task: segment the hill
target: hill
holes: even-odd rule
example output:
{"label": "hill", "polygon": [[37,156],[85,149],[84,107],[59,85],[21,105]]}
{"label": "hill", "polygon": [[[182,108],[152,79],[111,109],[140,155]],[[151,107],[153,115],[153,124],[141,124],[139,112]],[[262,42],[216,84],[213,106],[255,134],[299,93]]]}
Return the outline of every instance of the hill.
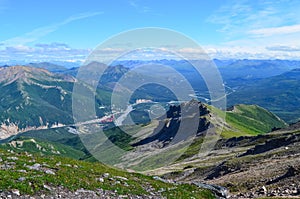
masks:
{"label": "hill", "polygon": [[[238,104],[256,104],[269,110],[277,115],[285,121],[291,123],[298,121],[300,117],[298,108],[299,100],[298,92],[300,78],[298,73],[300,65],[300,61],[278,60],[246,60],[214,60],[224,81],[225,90],[228,95],[227,99],[228,107]],[[199,100],[207,99],[209,103],[210,96],[205,82],[201,76],[197,73],[192,65],[186,61],[182,60],[176,60],[128,61],[125,60],[114,63],[117,67],[113,70],[119,70],[110,79],[108,75],[101,84],[103,89],[103,85],[111,91],[113,87],[120,77],[129,71],[129,69],[133,69],[140,65],[151,64],[158,67],[153,67],[144,71],[140,68],[139,72],[142,73],[133,75],[138,78],[141,74],[147,77],[149,74],[157,78],[167,80],[168,85],[175,85],[178,80],[175,75],[159,67],[159,65],[165,65],[174,69],[183,76],[192,86]],[[176,100],[176,97],[167,89],[158,85],[146,85],[136,90],[133,96],[134,99],[145,98],[160,102],[168,102],[172,100]],[[108,71],[115,67],[110,66]],[[285,100],[289,98],[289,103]],[[117,68],[123,68],[121,71]]]}
{"label": "hill", "polygon": [[266,133],[278,128],[282,128],[286,126],[286,123],[277,116],[276,115],[261,107],[256,105],[251,105],[239,104],[241,105],[236,105],[230,108],[226,112],[226,122],[233,127],[239,129],[240,133],[239,135],[237,131],[229,131],[224,130],[222,135],[225,137],[229,136],[230,137],[234,136],[255,135]]}
{"label": "hill", "polygon": [[[3,143],[9,143],[13,141],[34,139],[38,141],[54,143],[68,147],[72,147],[73,149],[81,152],[78,159],[87,159],[96,154],[101,160],[111,164],[117,164],[123,161],[121,156],[131,154],[135,157],[129,160],[135,163],[139,158],[143,157],[144,161],[130,168],[132,169],[141,167],[148,169],[154,167],[158,167],[164,164],[163,154],[158,154],[170,148],[175,159],[178,152],[178,159],[183,160],[197,155],[207,131],[212,131],[212,136],[217,135],[223,138],[230,138],[240,136],[253,136],[270,132],[274,129],[282,128],[287,125],[273,114],[260,107],[252,105],[237,105],[231,110],[225,112],[197,101],[193,100],[184,104],[187,109],[194,108],[199,109],[199,118],[191,117],[188,115],[182,115],[181,110],[182,106],[171,106],[165,117],[150,122],[145,124],[144,123],[133,126],[114,127],[104,130],[107,139],[113,143],[113,145],[107,145],[105,141],[102,145],[92,142],[98,140],[100,144],[103,136],[97,132],[86,135],[90,143],[82,142],[85,138],[85,134],[80,135],[80,127],[76,130],[71,127],[67,127],[39,130],[32,130],[6,139],[1,141]],[[152,153],[146,158],[145,154],[138,152],[140,148],[157,151],[154,157]],[[116,146],[124,150],[126,153],[110,153]],[[159,164],[154,161],[157,157],[162,159]],[[184,131],[180,130],[182,121],[184,121]],[[180,144],[187,144],[182,148]],[[36,151],[24,148],[23,150]],[[194,125],[198,130],[193,129]],[[198,128],[193,124],[198,124]],[[88,124],[85,128],[90,128]]]}

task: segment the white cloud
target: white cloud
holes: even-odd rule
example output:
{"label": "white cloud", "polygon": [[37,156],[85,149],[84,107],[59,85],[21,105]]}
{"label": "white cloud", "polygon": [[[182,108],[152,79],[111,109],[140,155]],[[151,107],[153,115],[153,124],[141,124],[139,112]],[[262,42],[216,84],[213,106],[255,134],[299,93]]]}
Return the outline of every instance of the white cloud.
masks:
{"label": "white cloud", "polygon": [[295,50],[288,50],[289,47],[287,45],[284,50],[283,48],[280,50],[270,50],[269,48],[261,46],[262,47],[254,47],[248,46],[250,47],[240,46],[205,46],[204,49],[211,58],[224,59],[286,59],[299,60],[300,58],[300,49],[299,51]]}
{"label": "white cloud", "polygon": [[232,58],[277,59],[299,59],[300,55],[298,48],[295,44],[300,38],[300,17],[299,12],[300,6],[300,2],[296,0],[283,0],[273,1],[269,0],[261,1],[239,0],[235,0],[231,1],[228,1],[227,4],[220,7],[208,18],[208,22],[218,25],[219,36],[223,37],[223,42],[218,44],[214,44],[213,48],[209,48],[208,52],[212,58]]}
{"label": "white cloud", "polygon": [[[282,1],[281,0],[275,1],[265,0],[267,1],[234,0],[233,1],[229,1],[214,12],[207,20],[208,22],[213,23],[219,25],[218,31],[222,32],[224,36],[227,40],[240,38],[243,37],[247,37],[248,33],[255,34],[270,34],[269,30],[270,31],[276,31],[280,32],[285,31],[294,31],[290,29],[293,28],[299,29],[293,25],[300,24],[300,17],[299,12],[300,6],[300,2],[296,0]],[[269,27],[276,27],[289,28],[287,29],[269,29]],[[288,25],[291,27],[283,27]]]}
{"label": "white cloud", "polygon": [[81,61],[85,59],[91,51],[90,49],[80,49],[72,48],[65,44],[59,43],[52,43],[50,44],[39,44],[34,47],[30,47],[25,45],[9,46],[5,47],[5,49],[1,50],[0,51],[0,59],[9,60],[27,60],[28,62],[35,61],[57,61],[72,60]]}
{"label": "white cloud", "polygon": [[277,27],[265,28],[253,30],[250,30],[248,33],[252,34],[257,36],[264,37],[275,35],[279,35],[295,33],[300,33],[300,24],[296,24],[296,25],[285,26]]}
{"label": "white cloud", "polygon": [[86,13],[83,13],[76,15],[70,17],[58,23],[50,25],[37,28],[23,35],[5,40],[0,42],[0,59],[11,60],[29,60],[33,61],[64,60],[68,59],[73,60],[84,60],[91,51],[90,49],[77,49],[69,47],[67,44],[55,42],[50,44],[40,43],[35,44],[35,46],[31,47],[27,44],[34,42],[47,35],[55,31],[61,27],[65,25],[74,21],[102,14],[102,12],[90,12]]}
{"label": "white cloud", "polygon": [[[149,50],[140,49],[124,54],[119,59],[130,60],[128,59],[137,60],[146,60],[169,59],[180,59],[185,58],[194,60],[195,59],[208,59],[207,54],[211,59],[215,58],[220,59],[299,59],[300,57],[300,47],[294,46],[271,46],[267,47],[235,46],[203,46],[203,50],[198,48],[184,48],[176,49],[175,54],[172,49],[161,48]],[[35,47],[31,47],[20,45],[18,46],[8,47],[4,50],[0,50],[0,59],[5,60],[27,60],[27,62],[40,61],[62,61],[71,60],[75,62],[85,60],[92,51],[91,49],[78,49],[72,48],[65,44],[61,43],[52,43],[48,44],[40,44]],[[94,50],[92,55],[95,55],[98,61],[104,61],[126,51],[126,49],[118,48],[107,48],[96,52]]]}
{"label": "white cloud", "polygon": [[287,46],[279,45],[277,46],[267,46],[266,49],[272,51],[282,51],[293,52],[300,51],[300,46]]}
{"label": "white cloud", "polygon": [[6,47],[6,52],[9,53],[30,53],[34,51],[34,49],[30,47],[22,45],[16,45],[18,46]]}
{"label": "white cloud", "polygon": [[67,44],[63,43],[54,42],[50,44],[39,43],[34,46],[39,47],[47,49],[52,49],[61,48],[68,49],[69,47]]}

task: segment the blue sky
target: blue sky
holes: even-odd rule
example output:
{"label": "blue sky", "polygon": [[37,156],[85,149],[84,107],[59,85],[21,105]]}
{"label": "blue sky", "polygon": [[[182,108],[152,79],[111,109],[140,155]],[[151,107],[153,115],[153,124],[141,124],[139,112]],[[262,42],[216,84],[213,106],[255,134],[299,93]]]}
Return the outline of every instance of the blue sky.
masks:
{"label": "blue sky", "polygon": [[158,27],[176,30],[190,37],[199,43],[202,47],[212,58],[227,59],[233,58],[264,59],[300,59],[300,0],[279,0],[275,1],[267,0],[263,1],[253,0],[212,0],[208,1],[196,0],[175,1],[167,0],[88,0],[84,1],[56,0],[47,1],[25,0],[0,0],[0,25],[1,29],[0,40],[0,63],[9,60],[26,60],[31,61],[62,60],[71,61],[84,60],[89,53],[100,43],[120,32],[136,28],[151,27]]}

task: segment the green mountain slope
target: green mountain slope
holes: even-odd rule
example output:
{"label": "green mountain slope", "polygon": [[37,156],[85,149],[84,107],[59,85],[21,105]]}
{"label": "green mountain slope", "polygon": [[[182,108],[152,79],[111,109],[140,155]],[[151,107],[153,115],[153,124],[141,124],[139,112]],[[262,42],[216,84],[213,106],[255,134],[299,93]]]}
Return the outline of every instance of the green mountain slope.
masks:
{"label": "green mountain slope", "polygon": [[155,197],[160,198],[164,197],[169,198],[188,198],[195,197],[201,199],[215,198],[212,193],[204,189],[200,189],[194,185],[184,184],[173,184],[160,181],[148,176],[126,172],[109,167],[99,163],[92,163],[66,158],[55,156],[42,156],[35,154],[31,154],[27,152],[19,153],[15,153],[13,150],[7,151],[0,149],[1,158],[0,161],[0,187],[2,196],[14,195],[12,197],[28,196],[33,195],[34,197],[43,195],[51,197],[57,196],[57,194],[64,195],[72,198],[77,197],[88,197],[87,194],[91,194],[90,198],[106,198],[129,197],[134,198],[138,197],[149,198]]}
{"label": "green mountain slope", "polygon": [[[154,120],[150,123],[133,126],[116,127],[105,130],[106,138],[115,146],[122,149],[127,153],[120,153],[111,145],[98,145],[86,146],[82,143],[78,134],[80,130],[75,131],[74,127],[66,127],[50,129],[29,131],[2,141],[0,147],[6,151],[14,151],[21,154],[25,151],[32,153],[35,157],[41,155],[45,158],[51,157],[51,162],[59,162],[70,165],[74,163],[63,163],[62,156],[91,161],[100,161],[115,166],[157,175],[164,174],[164,178],[181,179],[185,182],[199,182],[195,179],[199,177],[204,181],[214,184],[213,177],[221,181],[221,185],[228,188],[234,193],[239,184],[233,184],[231,188],[225,184],[227,172],[236,171],[240,168],[247,169],[249,165],[262,160],[266,153],[278,154],[276,151],[297,142],[297,138],[292,134],[298,131],[291,127],[293,132],[286,132],[285,128],[286,124],[275,115],[265,109],[255,105],[236,105],[226,112],[194,100],[183,105],[199,108],[200,113],[198,130],[196,135],[189,134],[189,128],[184,129],[189,136],[182,136],[180,141],[172,144],[172,139],[175,135],[181,120],[189,121],[191,117],[181,118],[181,108],[173,105],[167,113],[167,118],[160,120]],[[42,177],[38,179],[38,183],[45,183],[51,187],[57,186],[57,182],[63,183],[66,188],[74,190],[81,188],[94,190],[94,182],[99,187],[105,189],[112,184],[100,185],[92,180],[95,176],[105,172],[114,173],[105,167],[104,171],[94,170],[88,174],[80,170],[84,175],[88,175],[90,180],[77,185],[76,177],[70,176],[72,183],[70,184],[61,178]],[[212,132],[208,139],[220,134],[220,139],[216,142],[208,156],[203,159],[198,157],[207,129]],[[33,190],[23,184],[14,186],[3,185],[5,190],[17,189],[25,193],[35,193],[44,189],[41,187]],[[173,192],[178,198],[192,197],[203,198],[208,197],[200,190],[199,194],[186,195],[192,189],[188,187],[177,188],[185,195],[177,195]],[[66,175],[60,166],[53,165],[44,160],[57,175],[61,176]],[[89,165],[78,168],[94,168],[99,163],[87,163],[80,161],[73,165]],[[91,144],[99,143],[97,133],[88,135]],[[139,194],[127,189],[114,187],[121,194]],[[269,132],[276,128],[284,128],[279,132]],[[167,198],[172,198],[171,194],[162,192]],[[241,190],[245,191],[247,184],[242,184]],[[14,179],[23,177],[14,173]],[[160,188],[165,186],[154,182]],[[125,178],[130,178],[124,171]],[[67,162],[75,162],[69,158]],[[71,169],[67,172],[75,173]],[[128,161],[122,162],[126,157]],[[245,183],[240,180],[235,182]],[[168,161],[175,157],[174,161]],[[138,178],[144,178],[140,174]],[[145,177],[146,181],[151,178]],[[295,150],[296,146],[290,149]],[[78,175],[83,179],[87,179]]]}
{"label": "green mountain slope", "polygon": [[[4,148],[9,149],[21,151],[27,151],[33,153],[37,153],[47,155],[47,154],[56,155],[62,155],[66,157],[70,157],[76,159],[82,159],[89,154],[82,142],[78,134],[70,133],[75,130],[70,127],[61,127],[59,128],[45,129],[37,130],[33,130],[22,133],[17,134],[10,137],[6,139],[0,140],[0,148]],[[46,144],[49,144],[55,148],[59,153],[52,153],[52,147],[48,148],[50,147]],[[15,143],[22,142],[27,140],[29,146],[22,144],[18,144],[18,147]],[[41,150],[41,147],[36,147],[37,144],[41,146],[45,146],[45,150]]]}
{"label": "green mountain slope", "polygon": [[256,105],[250,105],[240,104],[242,105],[237,105],[231,108],[226,113],[226,122],[235,129],[238,131],[232,130],[234,131],[229,132],[225,130],[222,134],[225,137],[241,136],[248,135],[254,135],[266,133],[278,128],[284,128],[287,124],[282,120],[272,113],[263,108]]}
{"label": "green mountain slope", "polygon": [[25,128],[29,126],[50,126],[59,123],[71,123],[72,121],[70,106],[70,93],[72,90],[72,85],[75,80],[72,77],[68,78],[54,75],[47,71],[42,69],[37,69],[20,66],[13,66],[15,67],[1,68],[0,73],[0,77],[3,77],[0,82],[1,112],[1,122],[11,123],[15,124],[20,128]]}
{"label": "green mountain slope", "polygon": [[78,159],[85,156],[85,152],[78,150],[73,147],[59,143],[47,141],[43,141],[38,139],[22,137],[13,140],[7,143],[3,144],[0,145],[0,148],[4,150],[11,150],[17,152],[26,152],[43,155],[55,155],[64,157],[68,157],[76,159]]}

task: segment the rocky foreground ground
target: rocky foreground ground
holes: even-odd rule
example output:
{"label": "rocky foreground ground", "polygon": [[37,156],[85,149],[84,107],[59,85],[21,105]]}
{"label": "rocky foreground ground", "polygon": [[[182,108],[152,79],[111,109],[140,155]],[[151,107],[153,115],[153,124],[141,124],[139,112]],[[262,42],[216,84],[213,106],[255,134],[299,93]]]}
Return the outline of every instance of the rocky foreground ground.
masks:
{"label": "rocky foreground ground", "polygon": [[79,189],[75,191],[71,191],[66,189],[62,187],[48,187],[46,188],[50,190],[47,194],[35,195],[21,195],[19,191],[17,190],[13,190],[9,192],[1,192],[0,194],[0,198],[7,199],[11,198],[30,199],[69,199],[73,198],[80,199],[125,199],[123,198],[132,199],[157,199],[166,198],[161,195],[152,193],[154,195],[128,195],[130,194],[123,195],[119,195],[116,193],[112,191],[106,191],[101,189],[97,189],[96,191],[81,189]]}
{"label": "rocky foreground ground", "polygon": [[35,154],[24,152],[15,152],[11,150],[0,150],[0,198],[45,198],[49,199],[60,198],[80,198],[84,199],[89,198],[109,198],[113,199],[120,198],[154,199],[163,198],[189,198],[214,199],[213,194],[209,191],[190,184],[182,184],[168,183],[151,176],[146,176],[141,174],[125,172],[99,163],[94,163],[56,156],[50,156]]}
{"label": "rocky foreground ground", "polygon": [[188,160],[160,170],[152,171],[151,174],[161,174],[167,179],[171,179],[175,181],[205,183],[215,185],[219,185],[226,188],[229,192],[228,197],[233,199],[274,197],[285,198],[300,198],[300,138],[299,123],[286,129],[282,129],[268,134],[251,137],[241,137],[221,140],[215,147],[214,151],[208,156],[201,159],[194,157]]}

